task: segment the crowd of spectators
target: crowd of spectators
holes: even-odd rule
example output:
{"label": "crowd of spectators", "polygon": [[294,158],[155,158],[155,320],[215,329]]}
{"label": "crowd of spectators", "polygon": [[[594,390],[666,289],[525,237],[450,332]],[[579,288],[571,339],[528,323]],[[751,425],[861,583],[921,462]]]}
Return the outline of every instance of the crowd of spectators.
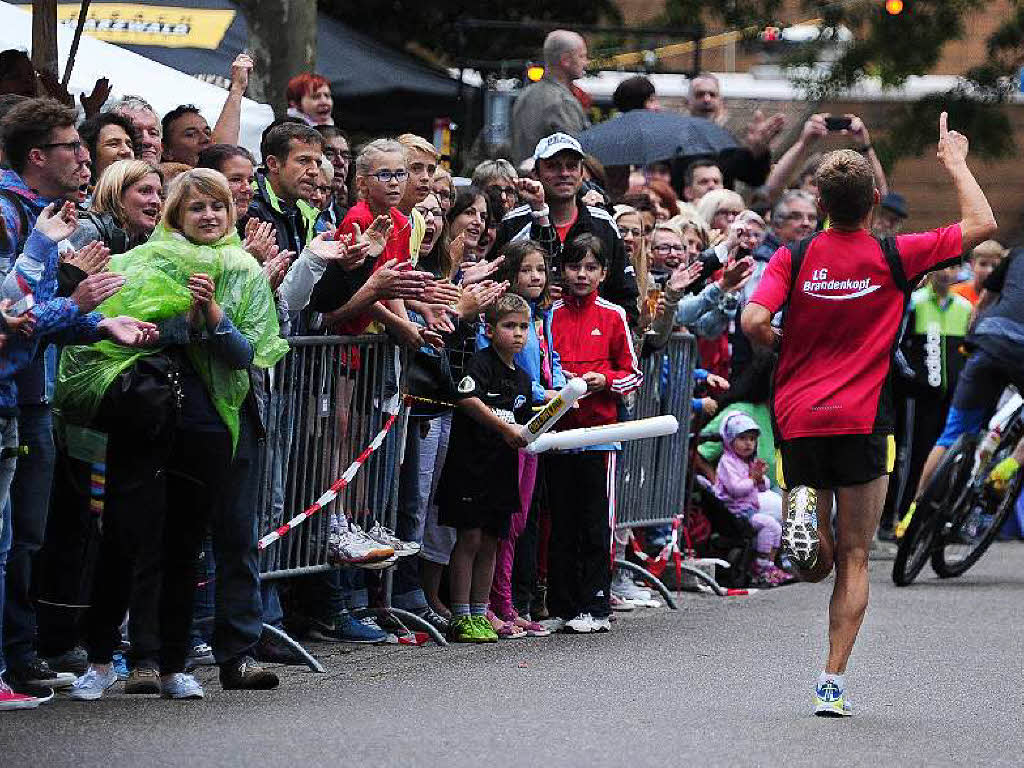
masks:
{"label": "crowd of spectators", "polygon": [[[700,364],[692,409],[722,443],[696,460],[715,499],[752,526],[756,553],[746,577],[766,588],[792,579],[777,555],[781,513],[766,402],[772,361],[750,347],[736,321],[775,251],[820,230],[814,174],[823,140],[867,155],[884,198],[875,222],[878,236],[894,235],[909,215],[904,198],[888,189],[864,122],[854,114],[833,131],[825,114],[810,115],[792,148],[772,158],[785,118],[757,112],[734,152],[607,170],[577,142],[588,121],[574,84],[588,65],[585,39],[562,29],[544,42],[546,74],[514,104],[512,158],[486,160],[455,178],[432,143],[413,133],[352,143],[323,76],[305,72],[288,83],[289,113],[265,129],[258,158],[238,144],[241,100],[254,62],[244,54],[235,61],[224,107],[214,125],[187,103],[159,116],[142,95],[89,99],[84,117],[61,94],[19,84],[0,97],[0,271],[3,283],[0,359],[0,631],[0,709],[36,706],[61,688],[79,700],[95,700],[121,679],[127,692],[201,699],[203,688],[189,669],[215,663],[224,689],[273,689],[279,678],[265,663],[302,663],[293,651],[263,631],[263,624],[301,628],[309,639],[381,644],[406,630],[386,614],[355,618],[379,590],[381,567],[395,564],[393,602],[461,642],[609,631],[612,613],[652,603],[651,593],[608,565],[626,544],[614,531],[615,444],[540,457],[525,454],[522,424],[572,378],[582,378],[590,393],[560,426],[583,427],[625,420],[642,381],[640,359],[679,332],[696,336]],[[289,411],[273,401],[270,374],[293,336],[383,334],[407,350],[408,379],[431,394],[412,403],[404,442],[389,449],[399,471],[396,527],[364,530],[339,512],[332,517],[330,551],[337,570],[299,580],[283,594],[258,577],[256,518],[264,451],[289,440]],[[945,335],[961,336],[979,285],[1004,255],[992,241],[975,249],[972,273],[940,272],[913,297],[912,335],[927,336],[938,313]],[[722,124],[727,111],[717,78],[707,72],[690,80],[689,113]],[[649,79],[625,80],[614,98],[620,110],[661,108]],[[915,458],[944,421],[936,412],[912,434]],[[946,389],[909,390],[904,399],[926,397],[948,407]],[[646,530],[647,547],[657,552],[670,530]],[[918,354],[908,340],[909,382]]]}

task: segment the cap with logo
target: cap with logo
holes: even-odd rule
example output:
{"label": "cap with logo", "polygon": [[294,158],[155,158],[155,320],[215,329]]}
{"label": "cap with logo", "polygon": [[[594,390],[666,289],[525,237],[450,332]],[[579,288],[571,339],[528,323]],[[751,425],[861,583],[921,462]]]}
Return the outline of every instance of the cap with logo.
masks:
{"label": "cap with logo", "polygon": [[541,159],[548,159],[559,152],[567,150],[572,151],[583,157],[584,153],[579,142],[575,138],[568,134],[559,132],[543,138],[537,144],[533,157],[534,161]]}

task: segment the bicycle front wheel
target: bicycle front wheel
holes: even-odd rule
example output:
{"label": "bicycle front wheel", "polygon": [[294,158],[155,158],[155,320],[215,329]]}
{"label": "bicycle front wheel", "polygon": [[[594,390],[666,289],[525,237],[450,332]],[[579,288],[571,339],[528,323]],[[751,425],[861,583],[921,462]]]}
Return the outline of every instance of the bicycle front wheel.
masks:
{"label": "bicycle front wheel", "polygon": [[992,492],[984,487],[971,494],[970,503],[966,505],[947,523],[943,523],[939,532],[937,545],[932,552],[931,563],[934,570],[942,578],[959,577],[968,571],[983,555],[995,539],[1014,507],[1021,489],[1022,478],[1019,471],[999,499],[992,498]]}

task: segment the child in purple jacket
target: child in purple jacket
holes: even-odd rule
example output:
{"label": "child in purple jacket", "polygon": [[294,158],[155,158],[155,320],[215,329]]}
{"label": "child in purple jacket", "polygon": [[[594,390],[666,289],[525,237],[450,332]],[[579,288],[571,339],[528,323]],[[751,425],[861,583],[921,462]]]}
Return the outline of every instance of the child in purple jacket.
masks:
{"label": "child in purple jacket", "polygon": [[780,496],[771,490],[765,474],[767,467],[764,461],[756,457],[760,429],[755,420],[743,412],[734,412],[722,421],[720,428],[724,451],[717,467],[714,492],[732,513],[749,520],[757,532],[756,550],[757,555],[752,567],[755,581],[770,587],[792,580],[792,576],[774,564],[775,556],[781,542],[781,521],[782,501]]}

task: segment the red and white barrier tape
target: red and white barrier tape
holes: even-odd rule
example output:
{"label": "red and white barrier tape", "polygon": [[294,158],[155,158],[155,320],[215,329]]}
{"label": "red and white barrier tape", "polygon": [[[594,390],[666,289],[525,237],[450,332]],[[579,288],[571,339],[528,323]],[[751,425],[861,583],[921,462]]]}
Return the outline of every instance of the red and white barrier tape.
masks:
{"label": "red and white barrier tape", "polygon": [[399,412],[391,413],[389,419],[367,447],[329,488],[326,492],[309,507],[275,530],[267,534],[258,541],[258,549],[262,550],[282,537],[334,500],[337,496],[352,480],[365,461],[381,446],[387,434],[397,419]]}

